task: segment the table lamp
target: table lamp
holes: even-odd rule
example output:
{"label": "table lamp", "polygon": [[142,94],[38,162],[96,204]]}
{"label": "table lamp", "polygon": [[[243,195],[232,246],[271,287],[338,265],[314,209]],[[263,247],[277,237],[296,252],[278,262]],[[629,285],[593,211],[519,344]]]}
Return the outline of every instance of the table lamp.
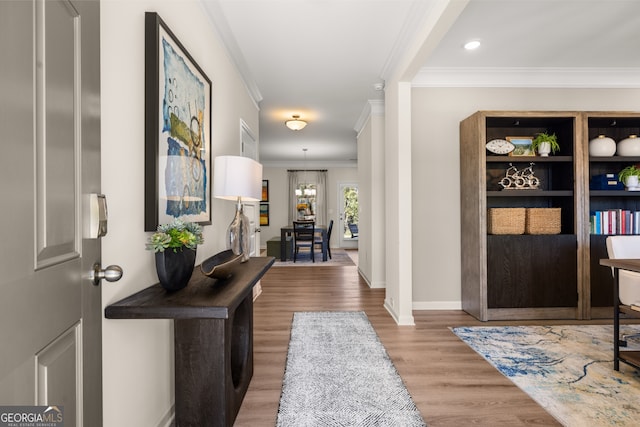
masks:
{"label": "table lamp", "polygon": [[250,237],[249,220],[243,212],[242,201],[260,201],[262,194],[262,165],[250,158],[238,156],[220,156],[215,158],[214,165],[213,196],[217,198],[237,201],[235,217],[229,226],[227,232],[227,248],[232,250],[234,254],[242,255],[241,262],[246,262],[250,256]]}

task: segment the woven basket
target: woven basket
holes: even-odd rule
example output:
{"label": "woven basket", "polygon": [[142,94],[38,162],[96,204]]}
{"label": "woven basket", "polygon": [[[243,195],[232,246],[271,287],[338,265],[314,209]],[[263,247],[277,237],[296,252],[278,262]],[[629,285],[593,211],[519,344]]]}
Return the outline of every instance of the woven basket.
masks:
{"label": "woven basket", "polygon": [[509,234],[514,234],[516,235],[525,233],[525,226],[526,208],[489,208],[487,215],[487,230],[488,234],[504,235]]}
{"label": "woven basket", "polygon": [[526,208],[526,222],[525,233],[534,235],[555,234],[560,234],[561,230],[561,208]]}

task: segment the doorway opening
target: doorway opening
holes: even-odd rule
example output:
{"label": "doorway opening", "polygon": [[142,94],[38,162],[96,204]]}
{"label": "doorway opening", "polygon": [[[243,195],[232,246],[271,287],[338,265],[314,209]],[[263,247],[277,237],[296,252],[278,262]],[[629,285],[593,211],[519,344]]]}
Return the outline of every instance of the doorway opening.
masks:
{"label": "doorway opening", "polygon": [[358,183],[340,183],[338,192],[339,196],[338,206],[340,207],[339,218],[340,223],[338,228],[339,242],[340,247],[351,248],[357,248],[359,231],[358,228],[359,216],[358,187]]}

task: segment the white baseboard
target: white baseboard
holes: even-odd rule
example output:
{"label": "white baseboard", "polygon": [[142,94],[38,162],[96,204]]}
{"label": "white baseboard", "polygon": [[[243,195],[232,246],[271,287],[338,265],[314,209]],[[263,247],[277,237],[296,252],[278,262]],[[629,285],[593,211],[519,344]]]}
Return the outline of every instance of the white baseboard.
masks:
{"label": "white baseboard", "polygon": [[386,282],[384,281],[379,281],[371,282],[368,277],[364,274],[362,270],[358,267],[358,272],[360,276],[366,282],[369,287],[373,289],[374,288],[378,289],[379,288],[386,288]]}
{"label": "white baseboard", "polygon": [[462,310],[462,306],[461,301],[427,301],[423,302],[417,301],[413,301],[412,306],[413,310]]}
{"label": "white baseboard", "polygon": [[158,427],[174,427],[175,425],[175,405],[172,405],[162,418],[158,424]]}
{"label": "white baseboard", "polygon": [[410,326],[415,325],[414,317],[412,315],[404,316],[398,316],[389,303],[388,299],[385,299],[384,306],[398,325],[401,326]]}

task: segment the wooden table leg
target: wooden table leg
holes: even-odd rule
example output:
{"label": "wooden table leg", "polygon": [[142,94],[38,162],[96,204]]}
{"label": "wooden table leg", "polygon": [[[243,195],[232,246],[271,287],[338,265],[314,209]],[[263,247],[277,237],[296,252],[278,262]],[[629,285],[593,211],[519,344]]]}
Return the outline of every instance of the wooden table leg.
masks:
{"label": "wooden table leg", "polygon": [[613,301],[614,311],[614,329],[613,333],[614,361],[614,370],[619,371],[619,333],[620,325],[619,318],[620,314],[619,287],[619,269],[614,267],[614,287],[613,285],[614,291]]}
{"label": "wooden table leg", "polygon": [[229,313],[229,319],[174,319],[175,361],[175,396],[176,426],[214,426],[229,427],[233,425],[253,373],[253,295],[249,294],[235,310]]}

